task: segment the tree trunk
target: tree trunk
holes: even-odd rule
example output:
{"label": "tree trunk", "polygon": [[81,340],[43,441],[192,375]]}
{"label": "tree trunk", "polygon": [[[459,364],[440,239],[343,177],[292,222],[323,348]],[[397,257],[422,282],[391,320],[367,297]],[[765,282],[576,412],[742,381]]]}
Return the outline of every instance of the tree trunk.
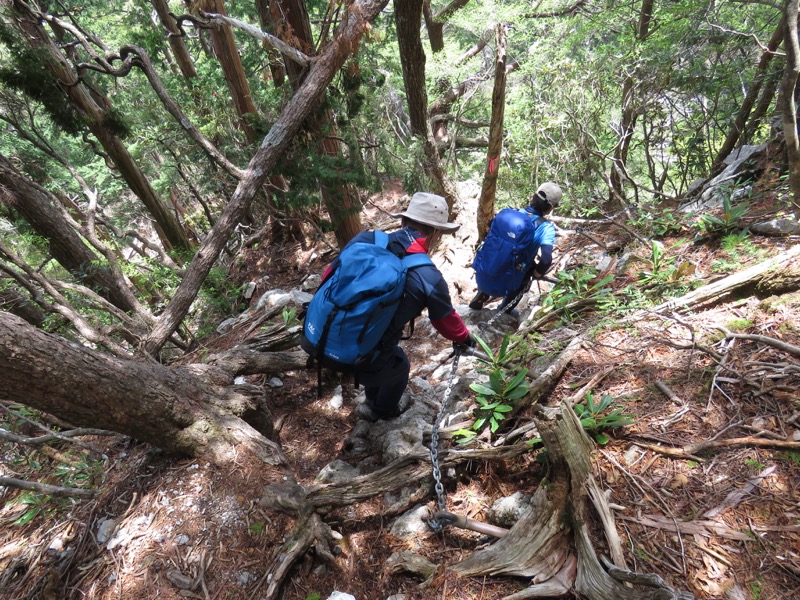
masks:
{"label": "tree trunk", "polygon": [[387,4],[389,0],[357,0],[350,5],[335,36],[313,63],[307,76],[263,141],[251,160],[231,198],[214,226],[198,250],[173,298],[145,343],[145,350],[154,354],[175,330],[186,315],[201,285],[226,243],[230,233],[249,207],[258,190],[278,160],[287,150],[295,133],[315,108],[331,81],[352,51],[358,47],[358,41],[367,30],[368,25]]}
{"label": "tree trunk", "polygon": [[[256,0],[256,5],[259,17],[259,22],[262,29],[274,36],[279,37],[276,27],[277,20],[271,16],[272,7],[276,4],[268,0]],[[275,87],[280,87],[284,82],[287,74],[284,64],[282,60],[273,56],[274,49],[270,47],[265,42],[261,44],[268,46],[270,53],[269,67],[272,80]]]}
{"label": "tree trunk", "polygon": [[[248,117],[257,115],[258,111],[254,103],[249,85],[233,35],[232,28],[227,25],[220,25],[210,30],[215,53],[222,69],[225,80],[238,117],[237,125],[244,134],[248,144],[252,144],[256,141],[254,131]],[[227,16],[223,0],[204,0],[205,11]]]}
{"label": "tree trunk", "polygon": [[146,177],[120,140],[106,125],[110,104],[106,97],[98,97],[104,106],[98,104],[93,94],[76,74],[67,60],[43,28],[38,14],[27,4],[21,0],[12,0],[12,5],[15,12],[17,26],[32,47],[45,52],[47,57],[46,64],[57,80],[60,88],[64,90],[68,98],[85,120],[89,129],[99,141],[133,193],[141,200],[155,220],[158,234],[167,249],[189,249],[191,245],[180,223],[175,215],[157,195]]}
{"label": "tree trunk", "polygon": [[784,76],[781,87],[781,108],[789,174],[789,182],[794,202],[800,206],[800,141],[798,137],[797,110],[795,99],[795,91],[800,73],[800,42],[798,42],[798,14],[800,10],[800,2],[796,0],[787,0],[785,12],[786,26],[784,39],[785,43],[786,61]]}
{"label": "tree trunk", "polygon": [[[588,534],[589,513],[588,490],[592,482],[590,457],[593,446],[570,406],[565,403],[550,417],[541,416],[536,419],[537,428],[547,451],[549,468],[548,485],[539,487],[532,500],[530,506],[505,536],[486,548],[476,552],[453,567],[458,573],[469,576],[490,575],[506,575],[532,578],[531,586],[505,599],[562,597],[574,590],[583,598],[594,600],[690,600],[693,595],[674,590],[657,577],[630,573],[620,568],[608,569],[601,565]],[[643,590],[627,587],[624,581],[632,581],[650,589]],[[629,577],[616,579],[611,573],[621,573]]]}
{"label": "tree trunk", "polygon": [[[622,93],[622,119],[620,127],[620,137],[614,150],[612,168],[609,177],[611,188],[612,200],[616,199],[624,205],[623,177],[622,172],[625,168],[631,140],[635,129],[637,119],[642,109],[638,95],[638,83],[633,76],[627,76],[623,84]],[[643,41],[648,36],[653,14],[654,0],[642,0],[636,32],[635,41]]]}
{"label": "tree trunk", "polygon": [[492,100],[492,113],[489,137],[489,145],[487,153],[487,161],[477,213],[478,241],[482,240],[488,231],[490,223],[494,216],[496,189],[503,139],[506,74],[506,40],[505,23],[499,23],[496,30],[496,57],[495,79]]}
{"label": "tree trunk", "polygon": [[197,73],[190,55],[177,28],[175,19],[171,16],[167,0],[150,0],[162,24],[169,34],[168,38],[168,42],[180,70],[183,75],[186,79],[191,79],[197,77]]}
{"label": "tree trunk", "polygon": [[120,309],[141,315],[149,314],[141,305],[126,284],[122,273],[114,273],[107,267],[96,265],[100,257],[91,250],[77,231],[70,227],[63,215],[60,203],[48,191],[32,182],[15,168],[7,158],[0,153],[0,202],[9,206],[22,216],[37,234],[48,240],[50,252],[54,259],[81,282],[87,285]]}
{"label": "tree trunk", "polygon": [[711,171],[713,175],[721,170],[723,162],[737,145],[745,130],[745,126],[768,73],[769,67],[777,49],[783,40],[785,31],[786,19],[784,15],[762,54],[756,69],[756,74],[752,83],[748,88],[747,93],[733,124],[717,154],[712,164]]}
{"label": "tree trunk", "polygon": [[[765,295],[776,295],[800,289],[800,246],[796,245],[789,250],[760,263],[690,292],[681,297],[675,298],[653,308],[647,309],[647,313],[657,313],[664,310],[679,311],[698,308],[729,299],[733,294],[750,295],[751,291],[760,292]],[[643,315],[635,313],[622,320],[634,322]]]}
{"label": "tree trunk", "polygon": [[428,119],[428,102],[427,98],[425,68],[426,58],[420,38],[422,7],[422,0],[409,0],[395,4],[395,19],[404,84],[411,123],[412,133],[422,140],[425,159],[423,170],[430,179],[434,187],[433,191],[444,196],[451,210],[455,204],[457,193],[454,185],[444,171],[440,163],[439,156]]}
{"label": "tree trunk", "polygon": [[0,313],[0,397],[39,409],[72,423],[119,432],[173,453],[205,457],[224,465],[245,447],[261,460],[274,466],[283,465],[283,457],[274,441],[271,416],[255,386],[232,385],[232,376],[221,369],[200,365],[172,368],[158,364],[116,359],[36,329],[23,320],[8,313]]}
{"label": "tree trunk", "polygon": [[[334,230],[339,248],[341,248],[362,230],[359,214],[360,208],[355,200],[352,186],[345,182],[333,184],[329,182],[320,182],[320,192]],[[313,51],[313,36],[307,11],[302,0],[275,0],[272,6],[272,18],[280,19],[273,26],[278,32],[281,39],[310,55]],[[335,117],[331,109],[321,108],[308,117],[306,125],[309,131],[318,141],[316,151],[320,156],[334,158],[342,155],[340,143],[336,139]],[[285,55],[284,60],[289,78],[296,94],[308,72]]]}

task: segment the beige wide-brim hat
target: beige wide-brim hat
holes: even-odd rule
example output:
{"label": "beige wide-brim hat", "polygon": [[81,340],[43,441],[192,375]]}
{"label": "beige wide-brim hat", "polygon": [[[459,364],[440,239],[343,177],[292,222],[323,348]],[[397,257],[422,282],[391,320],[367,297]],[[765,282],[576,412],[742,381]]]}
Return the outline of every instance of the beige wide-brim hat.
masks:
{"label": "beige wide-brim hat", "polygon": [[442,197],[435,194],[424,192],[417,192],[412,197],[407,209],[403,212],[390,214],[395,218],[405,217],[416,222],[430,226],[448,233],[456,231],[461,225],[448,222],[449,214],[449,209],[446,200]]}

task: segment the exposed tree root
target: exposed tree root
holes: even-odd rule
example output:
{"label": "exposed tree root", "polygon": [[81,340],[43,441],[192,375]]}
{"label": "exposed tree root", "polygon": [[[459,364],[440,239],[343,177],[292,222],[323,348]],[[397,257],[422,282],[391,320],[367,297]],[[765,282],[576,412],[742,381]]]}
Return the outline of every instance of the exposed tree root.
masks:
{"label": "exposed tree root", "polygon": [[[569,405],[564,403],[559,414],[549,418],[542,416],[536,421],[551,464],[550,484],[538,490],[530,507],[507,535],[491,546],[454,565],[454,570],[464,575],[512,575],[530,577],[533,585],[523,592],[513,595],[513,599],[563,595],[573,589],[583,597],[595,600],[686,600],[694,597],[690,594],[673,590],[658,577],[636,575],[618,567],[610,569],[600,563],[588,535],[588,488],[590,481],[590,458],[591,443]],[[625,581],[648,589],[627,588]],[[604,502],[602,495],[596,495],[595,502]],[[565,515],[572,516],[569,522],[564,519]]]}

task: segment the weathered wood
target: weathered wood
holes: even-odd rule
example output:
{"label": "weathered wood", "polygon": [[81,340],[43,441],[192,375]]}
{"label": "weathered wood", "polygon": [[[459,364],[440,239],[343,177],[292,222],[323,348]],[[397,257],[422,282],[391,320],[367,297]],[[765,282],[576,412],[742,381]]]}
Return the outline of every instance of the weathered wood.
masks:
{"label": "weathered wood", "polygon": [[[693,597],[688,593],[675,591],[658,577],[634,574],[620,568],[601,565],[588,535],[588,487],[591,483],[590,451],[594,447],[568,403],[562,403],[560,413],[544,416],[541,410],[537,425],[552,465],[547,490],[543,486],[536,492],[529,508],[506,536],[488,548],[478,551],[452,567],[461,575],[514,575],[532,578],[532,586],[507,598],[512,600],[563,595],[573,590],[583,597],[593,600],[685,600]],[[650,589],[627,588],[624,582],[631,582]],[[602,493],[595,493],[595,503],[605,501]]]}
{"label": "weathered wood", "polygon": [[[646,311],[640,311],[626,317],[622,322],[634,322],[640,319],[647,313],[669,312],[674,310],[683,311],[708,305],[719,301],[723,301],[734,293],[748,286],[758,286],[773,293],[777,291],[774,286],[775,281],[781,281],[780,291],[800,288],[800,267],[797,263],[800,253],[800,245],[796,245],[789,250],[751,267],[699,288],[680,297],[672,299]],[[783,277],[790,268],[796,275],[787,281]]]}

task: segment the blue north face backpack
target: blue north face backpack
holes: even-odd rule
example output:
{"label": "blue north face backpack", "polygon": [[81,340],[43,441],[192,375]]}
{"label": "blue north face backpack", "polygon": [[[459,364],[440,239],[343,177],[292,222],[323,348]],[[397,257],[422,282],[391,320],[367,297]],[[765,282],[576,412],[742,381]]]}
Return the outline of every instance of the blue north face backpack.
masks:
{"label": "blue north face backpack", "polygon": [[544,219],[540,218],[534,223],[527,212],[511,208],[500,210],[491,223],[489,231],[478,250],[472,264],[475,271],[478,290],[493,297],[504,297],[518,289],[535,257],[537,249],[534,240],[535,231]]}
{"label": "blue north face backpack", "polygon": [[347,246],[340,255],[337,268],[315,293],[307,309],[300,346],[310,355],[310,363],[316,360],[320,365],[347,372],[370,361],[377,346],[393,317],[404,292],[406,277],[409,270],[433,262],[426,254],[409,254],[401,259],[387,249],[389,237],[384,231],[375,230],[375,243],[359,242]]}

